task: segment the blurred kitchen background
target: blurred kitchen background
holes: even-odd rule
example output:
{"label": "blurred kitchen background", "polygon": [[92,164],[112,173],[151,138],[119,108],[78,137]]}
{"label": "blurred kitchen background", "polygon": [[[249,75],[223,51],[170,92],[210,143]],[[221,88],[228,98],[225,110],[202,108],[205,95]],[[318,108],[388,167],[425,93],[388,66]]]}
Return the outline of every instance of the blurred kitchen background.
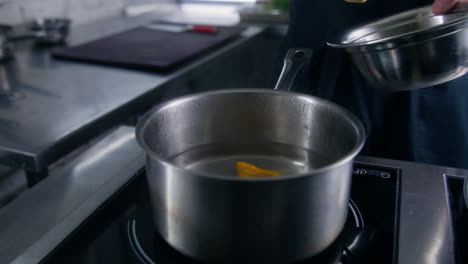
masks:
{"label": "blurred kitchen background", "polygon": [[[0,78],[3,91],[0,95],[0,187],[0,208],[30,189],[35,183],[72,163],[97,142],[122,124],[134,126],[139,115],[156,103],[184,94],[204,90],[241,87],[262,87],[271,86],[273,69],[281,39],[287,30],[288,17],[287,13],[288,1],[280,0],[229,0],[75,0],[0,0],[0,24],[12,27],[13,36],[18,35],[17,40],[7,43],[12,53],[11,58],[0,60]],[[168,73],[154,72],[137,74],[153,78],[158,81],[152,84],[139,84],[139,76],[129,75],[128,79],[136,88],[143,87],[151,94],[152,102],[138,108],[132,106],[144,104],[128,95],[128,99],[117,102],[108,95],[100,94],[104,98],[116,104],[107,110],[99,105],[75,106],[70,104],[70,113],[82,111],[81,107],[101,109],[95,112],[93,118],[81,120],[62,134],[54,135],[55,139],[48,141],[49,145],[37,150],[29,145],[28,137],[45,137],[49,134],[33,133],[29,136],[14,138],[26,149],[35,149],[30,152],[11,146],[11,134],[22,134],[21,130],[38,130],[47,125],[39,119],[49,116],[44,108],[53,108],[64,96],[56,95],[54,91],[65,85],[70,96],[83,86],[89,86],[86,72],[97,72],[102,78],[96,85],[105,86],[113,82],[106,80],[107,73],[114,71],[125,79],[125,72],[121,69],[76,62],[64,62],[51,57],[50,50],[62,46],[74,46],[114,34],[154,20],[175,23],[207,25],[231,27],[240,25],[246,28],[241,38],[202,54],[195,59]],[[49,18],[70,18],[70,32],[66,37],[66,42],[58,45],[42,46],[38,48],[33,39],[23,38],[32,23]],[[30,120],[17,120],[22,112],[42,112]],[[26,165],[24,159],[32,157],[41,164],[33,168]],[[54,153],[47,162],[41,162],[43,153]],[[31,121],[36,122],[37,126],[22,125]],[[93,129],[89,129],[88,123],[93,123]],[[21,157],[11,158],[12,153]],[[110,121],[106,118],[117,115]],[[0,46],[6,44],[0,40]],[[34,105],[28,99],[39,104]],[[107,90],[111,95],[113,90]],[[75,118],[70,114],[69,119]]]}
{"label": "blurred kitchen background", "polygon": [[274,22],[276,21],[285,22],[287,18],[286,12],[281,12],[286,10],[288,5],[288,0],[264,0],[260,1],[252,0],[45,0],[41,1],[29,0],[0,0],[0,24],[18,25],[41,17],[66,17],[72,19],[74,25],[87,24],[110,17],[123,14],[132,15],[140,14],[146,11],[151,11],[160,13],[160,15],[166,15],[178,9],[191,10],[193,15],[217,15],[222,18],[224,16],[229,16],[233,17],[238,16],[237,11],[241,11],[239,15],[248,16],[252,19],[264,19],[265,22]]}

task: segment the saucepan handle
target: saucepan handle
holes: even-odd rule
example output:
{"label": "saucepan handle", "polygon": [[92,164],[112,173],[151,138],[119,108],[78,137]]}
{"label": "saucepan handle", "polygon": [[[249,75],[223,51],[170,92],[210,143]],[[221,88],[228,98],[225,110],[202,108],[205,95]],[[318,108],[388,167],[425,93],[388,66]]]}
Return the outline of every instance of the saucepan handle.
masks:
{"label": "saucepan handle", "polygon": [[314,52],[310,49],[302,48],[293,48],[289,49],[285,56],[282,70],[278,80],[275,86],[274,90],[281,90],[290,91],[293,85],[295,79],[297,75],[305,65],[309,63]]}

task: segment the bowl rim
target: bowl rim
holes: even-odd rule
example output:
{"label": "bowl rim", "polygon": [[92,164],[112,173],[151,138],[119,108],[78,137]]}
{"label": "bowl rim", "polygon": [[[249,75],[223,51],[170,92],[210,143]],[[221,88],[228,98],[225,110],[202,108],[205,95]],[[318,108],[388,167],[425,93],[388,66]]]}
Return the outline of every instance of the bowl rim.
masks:
{"label": "bowl rim", "polygon": [[[468,28],[468,12],[458,13],[443,15],[434,15],[431,10],[431,6],[425,6],[389,16],[383,18],[366,24],[357,26],[347,30],[342,34],[331,41],[326,42],[328,46],[336,48],[344,48],[352,51],[356,51],[388,49],[402,46],[410,44],[414,44],[433,39],[460,31]],[[358,40],[375,33],[399,27],[419,20],[437,17],[444,17],[447,16],[458,16],[453,19],[445,23],[426,28],[415,30],[377,39],[366,41],[358,41]],[[347,36],[356,31],[370,29],[366,34],[355,37],[351,40],[344,40],[343,36]],[[395,24],[388,23],[398,17],[402,17],[403,21]],[[381,24],[385,24],[383,28],[373,30],[371,28]]]}

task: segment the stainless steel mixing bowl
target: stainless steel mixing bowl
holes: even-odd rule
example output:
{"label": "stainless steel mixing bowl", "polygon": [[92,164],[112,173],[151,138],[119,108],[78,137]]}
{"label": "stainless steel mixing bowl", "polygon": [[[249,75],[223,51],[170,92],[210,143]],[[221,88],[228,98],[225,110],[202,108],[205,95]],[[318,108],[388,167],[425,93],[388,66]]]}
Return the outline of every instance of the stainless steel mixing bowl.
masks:
{"label": "stainless steel mixing bowl", "polygon": [[430,6],[397,14],[366,25],[351,29],[335,40],[330,41],[327,45],[337,48],[344,48],[351,56],[356,66],[371,86],[378,89],[392,91],[398,91],[409,90],[427,87],[446,82],[468,73],[468,12],[464,11],[441,15],[433,15]]}

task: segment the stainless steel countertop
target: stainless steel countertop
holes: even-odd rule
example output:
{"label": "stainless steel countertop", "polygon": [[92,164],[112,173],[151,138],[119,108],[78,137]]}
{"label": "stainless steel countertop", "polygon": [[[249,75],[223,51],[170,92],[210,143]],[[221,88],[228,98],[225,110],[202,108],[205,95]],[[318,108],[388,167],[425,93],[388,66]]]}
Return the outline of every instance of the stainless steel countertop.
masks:
{"label": "stainless steel countertop", "polygon": [[[153,73],[113,67],[58,60],[51,57],[49,49],[32,48],[32,43],[22,43],[17,47],[15,59],[4,63],[12,91],[20,96],[15,99],[9,100],[0,96],[0,162],[7,165],[26,169],[33,172],[39,172],[46,169],[48,165],[76,147],[119,122],[123,121],[154,103],[158,98],[158,94],[165,88],[164,84],[188,73],[264,31],[262,27],[250,27],[243,32],[241,37],[170,73]],[[114,18],[90,25],[73,28],[69,40],[69,45],[79,44],[96,39],[146,23],[155,19],[154,13],[132,18]]]}
{"label": "stainless steel countertop", "polygon": [[[106,200],[133,177],[144,164],[144,156],[134,137],[134,129],[130,127],[120,127],[103,139],[61,170],[55,172],[28,192],[10,204],[0,212],[0,263],[38,263],[58,245]],[[392,167],[401,169],[399,216],[397,236],[398,243],[395,260],[400,264],[421,264],[434,263],[455,264],[452,230],[445,181],[446,175],[468,177],[468,171],[459,169],[370,157],[358,156],[357,161],[376,165]]]}
{"label": "stainless steel countertop", "polygon": [[68,235],[74,230],[92,213],[133,177],[132,176],[144,166],[144,153],[135,140],[133,127],[122,126],[114,130],[60,170],[56,170],[48,177],[0,211],[0,263],[38,263]]}

